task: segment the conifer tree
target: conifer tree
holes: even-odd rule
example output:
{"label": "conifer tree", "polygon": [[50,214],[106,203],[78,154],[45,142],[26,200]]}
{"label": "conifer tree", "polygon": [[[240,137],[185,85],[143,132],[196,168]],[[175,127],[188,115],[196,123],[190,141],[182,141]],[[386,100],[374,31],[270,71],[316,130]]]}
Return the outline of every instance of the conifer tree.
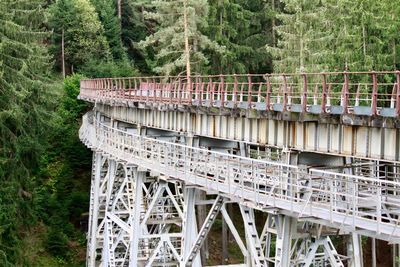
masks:
{"label": "conifer tree", "polygon": [[29,207],[30,200],[25,197],[32,188],[32,175],[37,167],[44,147],[47,127],[50,114],[48,113],[49,103],[52,99],[49,90],[50,79],[48,79],[51,61],[43,44],[45,39],[48,35],[43,30],[43,19],[45,15],[43,7],[45,1],[39,0],[24,1],[12,0],[0,1],[0,155],[0,266],[21,266],[22,259],[19,254],[20,233],[24,224],[32,223],[32,213]]}
{"label": "conifer tree", "polygon": [[153,20],[145,20],[144,13],[149,4],[149,0],[126,0],[122,2],[122,10],[123,10],[121,19],[122,29],[122,39],[123,43],[126,48],[129,59],[135,63],[135,64],[142,73],[153,74],[151,67],[148,63],[152,61],[148,59],[154,59],[153,49],[149,46],[145,51],[140,47],[139,42],[145,40],[147,36],[154,32],[156,24]]}
{"label": "conifer tree", "polygon": [[[185,45],[184,31],[185,27],[184,22],[183,0],[174,0],[164,1],[158,0],[156,1],[149,1],[148,6],[150,11],[145,11],[145,19],[157,21],[158,25],[156,32],[148,37],[140,43],[142,48],[146,48],[152,46],[155,52],[155,58],[150,63],[155,72],[167,75],[174,74],[178,74],[184,70],[186,66]],[[215,42],[212,41],[205,35],[207,27],[206,19],[208,15],[208,4],[206,0],[187,0],[187,11],[188,17],[187,21],[189,45],[190,49],[190,61],[192,69],[194,73],[202,73],[209,63],[209,59],[203,51],[207,50],[222,51],[221,47]]]}
{"label": "conifer tree", "polygon": [[114,1],[104,0],[92,0],[104,29],[104,33],[107,39],[112,55],[115,60],[126,60],[126,53],[124,48],[122,44],[121,35],[121,25],[120,20],[117,16],[116,6]]}
{"label": "conifer tree", "polygon": [[246,9],[234,0],[230,0],[224,1],[221,0],[210,3],[210,12],[208,22],[210,26],[209,33],[211,39],[224,46],[226,50],[223,54],[213,53],[212,57],[212,63],[211,72],[216,73],[244,73],[248,71],[248,69],[243,59],[251,53],[252,48],[244,44],[244,40],[249,35],[250,27],[250,19],[254,14]]}
{"label": "conifer tree", "polygon": [[329,67],[327,61],[330,57],[330,51],[329,46],[333,38],[330,29],[331,23],[330,18],[326,16],[327,12],[327,7],[326,2],[318,0],[302,1],[304,0],[282,0],[285,7],[283,12],[278,14],[277,17],[281,24],[275,27],[279,39],[276,47],[274,46],[268,46],[268,49],[271,53],[274,59],[274,72],[308,72],[325,70]]}
{"label": "conifer tree", "polygon": [[[51,17],[50,20],[50,25],[54,30],[55,34],[53,39],[54,44],[53,53],[56,55],[60,55],[62,50],[61,43],[61,33],[64,32],[65,48],[65,61],[68,68],[72,71],[74,67],[79,68],[91,59],[95,58],[106,59],[110,57],[110,49],[104,34],[104,30],[93,5],[87,0],[57,0],[50,8]],[[60,64],[60,57],[56,56],[56,61]]]}

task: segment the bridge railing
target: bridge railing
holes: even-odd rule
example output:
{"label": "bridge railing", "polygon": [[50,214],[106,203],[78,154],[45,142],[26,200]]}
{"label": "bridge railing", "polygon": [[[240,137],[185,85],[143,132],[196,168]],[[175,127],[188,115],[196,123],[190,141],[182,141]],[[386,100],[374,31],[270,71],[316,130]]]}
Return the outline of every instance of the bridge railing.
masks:
{"label": "bridge railing", "polygon": [[81,139],[91,148],[109,154],[115,158],[129,162],[162,174],[167,177],[178,179],[188,184],[192,184],[223,193],[236,200],[249,201],[262,208],[276,208],[289,211],[300,216],[309,216],[354,229],[362,229],[375,232],[394,239],[400,238],[399,220],[400,210],[400,182],[397,178],[392,180],[381,177],[376,178],[372,176],[353,175],[337,172],[312,168],[308,170],[298,167],[277,162],[254,159],[202,149],[140,136],[95,121],[91,125],[88,120],[84,119],[80,134]]}
{"label": "bridge railing", "polygon": [[193,76],[189,81],[182,77],[147,77],[109,78],[86,80],[82,80],[80,97],[96,101],[127,101],[190,105],[212,106],[234,108],[255,109],[269,111],[283,111],[338,114],[379,115],[390,117],[396,117],[400,115],[400,71],[394,72],[349,72],[293,74],[235,75]]}

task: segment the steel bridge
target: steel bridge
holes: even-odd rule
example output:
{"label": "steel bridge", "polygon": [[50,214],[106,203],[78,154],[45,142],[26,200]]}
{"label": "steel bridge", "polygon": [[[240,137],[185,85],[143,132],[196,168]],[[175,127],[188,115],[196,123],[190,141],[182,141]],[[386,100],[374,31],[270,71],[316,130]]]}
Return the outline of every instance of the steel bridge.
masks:
{"label": "steel bridge", "polygon": [[[143,77],[82,80],[79,98],[94,103],[94,109],[83,117],[80,138],[93,152],[93,162],[87,258],[87,266],[205,266],[204,255],[208,235],[215,221],[220,220],[230,232],[243,257],[242,266],[363,266],[361,236],[388,241],[393,247],[393,265],[396,266],[400,239],[400,86],[400,72],[335,73],[195,76],[188,80],[181,77]],[[242,232],[228,207],[234,205],[241,216]],[[334,240],[339,236],[346,244],[345,249],[336,249]],[[372,263],[376,262],[375,244],[372,249]],[[264,219],[262,225],[255,217]]]}

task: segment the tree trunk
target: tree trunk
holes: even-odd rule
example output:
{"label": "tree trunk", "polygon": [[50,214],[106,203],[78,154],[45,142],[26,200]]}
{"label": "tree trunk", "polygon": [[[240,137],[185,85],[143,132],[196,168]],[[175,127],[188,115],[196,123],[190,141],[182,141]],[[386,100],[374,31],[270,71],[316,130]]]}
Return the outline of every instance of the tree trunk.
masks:
{"label": "tree trunk", "polygon": [[272,7],[273,14],[272,21],[272,47],[275,47],[275,42],[276,44],[275,37],[276,39],[275,34],[276,21],[275,18],[276,18],[275,11],[275,0],[272,0],[272,5],[271,3]]}
{"label": "tree trunk", "polygon": [[188,20],[187,15],[188,17],[187,10],[187,0],[185,0],[183,1],[184,5],[184,37],[185,47],[185,51],[186,57],[185,55],[186,63],[186,68],[187,80],[189,87],[189,91],[190,89],[190,79],[191,75],[190,62],[190,57],[189,42],[188,37],[189,39],[188,32]]}
{"label": "tree trunk", "polygon": [[64,29],[62,29],[62,38],[61,42],[62,56],[61,54],[62,58],[61,57],[62,65],[62,73],[64,80],[66,76],[65,67],[65,47],[64,49],[65,44],[64,37]]}
{"label": "tree trunk", "polygon": [[122,15],[122,6],[121,8],[122,2],[121,4],[122,0],[117,0],[117,7],[118,13],[118,17],[121,21]]}

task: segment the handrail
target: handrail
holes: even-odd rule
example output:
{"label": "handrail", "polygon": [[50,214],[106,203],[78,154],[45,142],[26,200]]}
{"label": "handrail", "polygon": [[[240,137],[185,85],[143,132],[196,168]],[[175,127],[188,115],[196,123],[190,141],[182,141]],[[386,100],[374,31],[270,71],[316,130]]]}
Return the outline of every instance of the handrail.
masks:
{"label": "handrail", "polygon": [[[131,101],[136,102],[207,106],[214,106],[224,108],[254,109],[268,111],[287,111],[303,113],[351,114],[371,116],[400,117],[400,71],[389,71],[387,72],[340,72],[285,74],[262,74],[193,76],[188,84],[187,77],[174,76],[166,77],[159,76],[139,77],[87,79],[81,81],[81,87],[80,98],[92,101]],[[187,84],[191,85],[190,91]]]}
{"label": "handrail", "polygon": [[188,184],[193,184],[223,193],[233,199],[251,201],[254,205],[262,208],[267,206],[289,211],[300,216],[310,216],[333,223],[340,224],[355,229],[361,229],[373,232],[388,239],[400,239],[399,219],[400,202],[396,200],[400,193],[400,182],[395,179],[391,181],[389,176],[384,179],[354,175],[312,168],[308,170],[284,163],[249,158],[163,141],[126,132],[95,120],[91,125],[86,115],[80,130],[80,137],[90,148],[109,154],[118,159],[147,168],[182,181]]}

